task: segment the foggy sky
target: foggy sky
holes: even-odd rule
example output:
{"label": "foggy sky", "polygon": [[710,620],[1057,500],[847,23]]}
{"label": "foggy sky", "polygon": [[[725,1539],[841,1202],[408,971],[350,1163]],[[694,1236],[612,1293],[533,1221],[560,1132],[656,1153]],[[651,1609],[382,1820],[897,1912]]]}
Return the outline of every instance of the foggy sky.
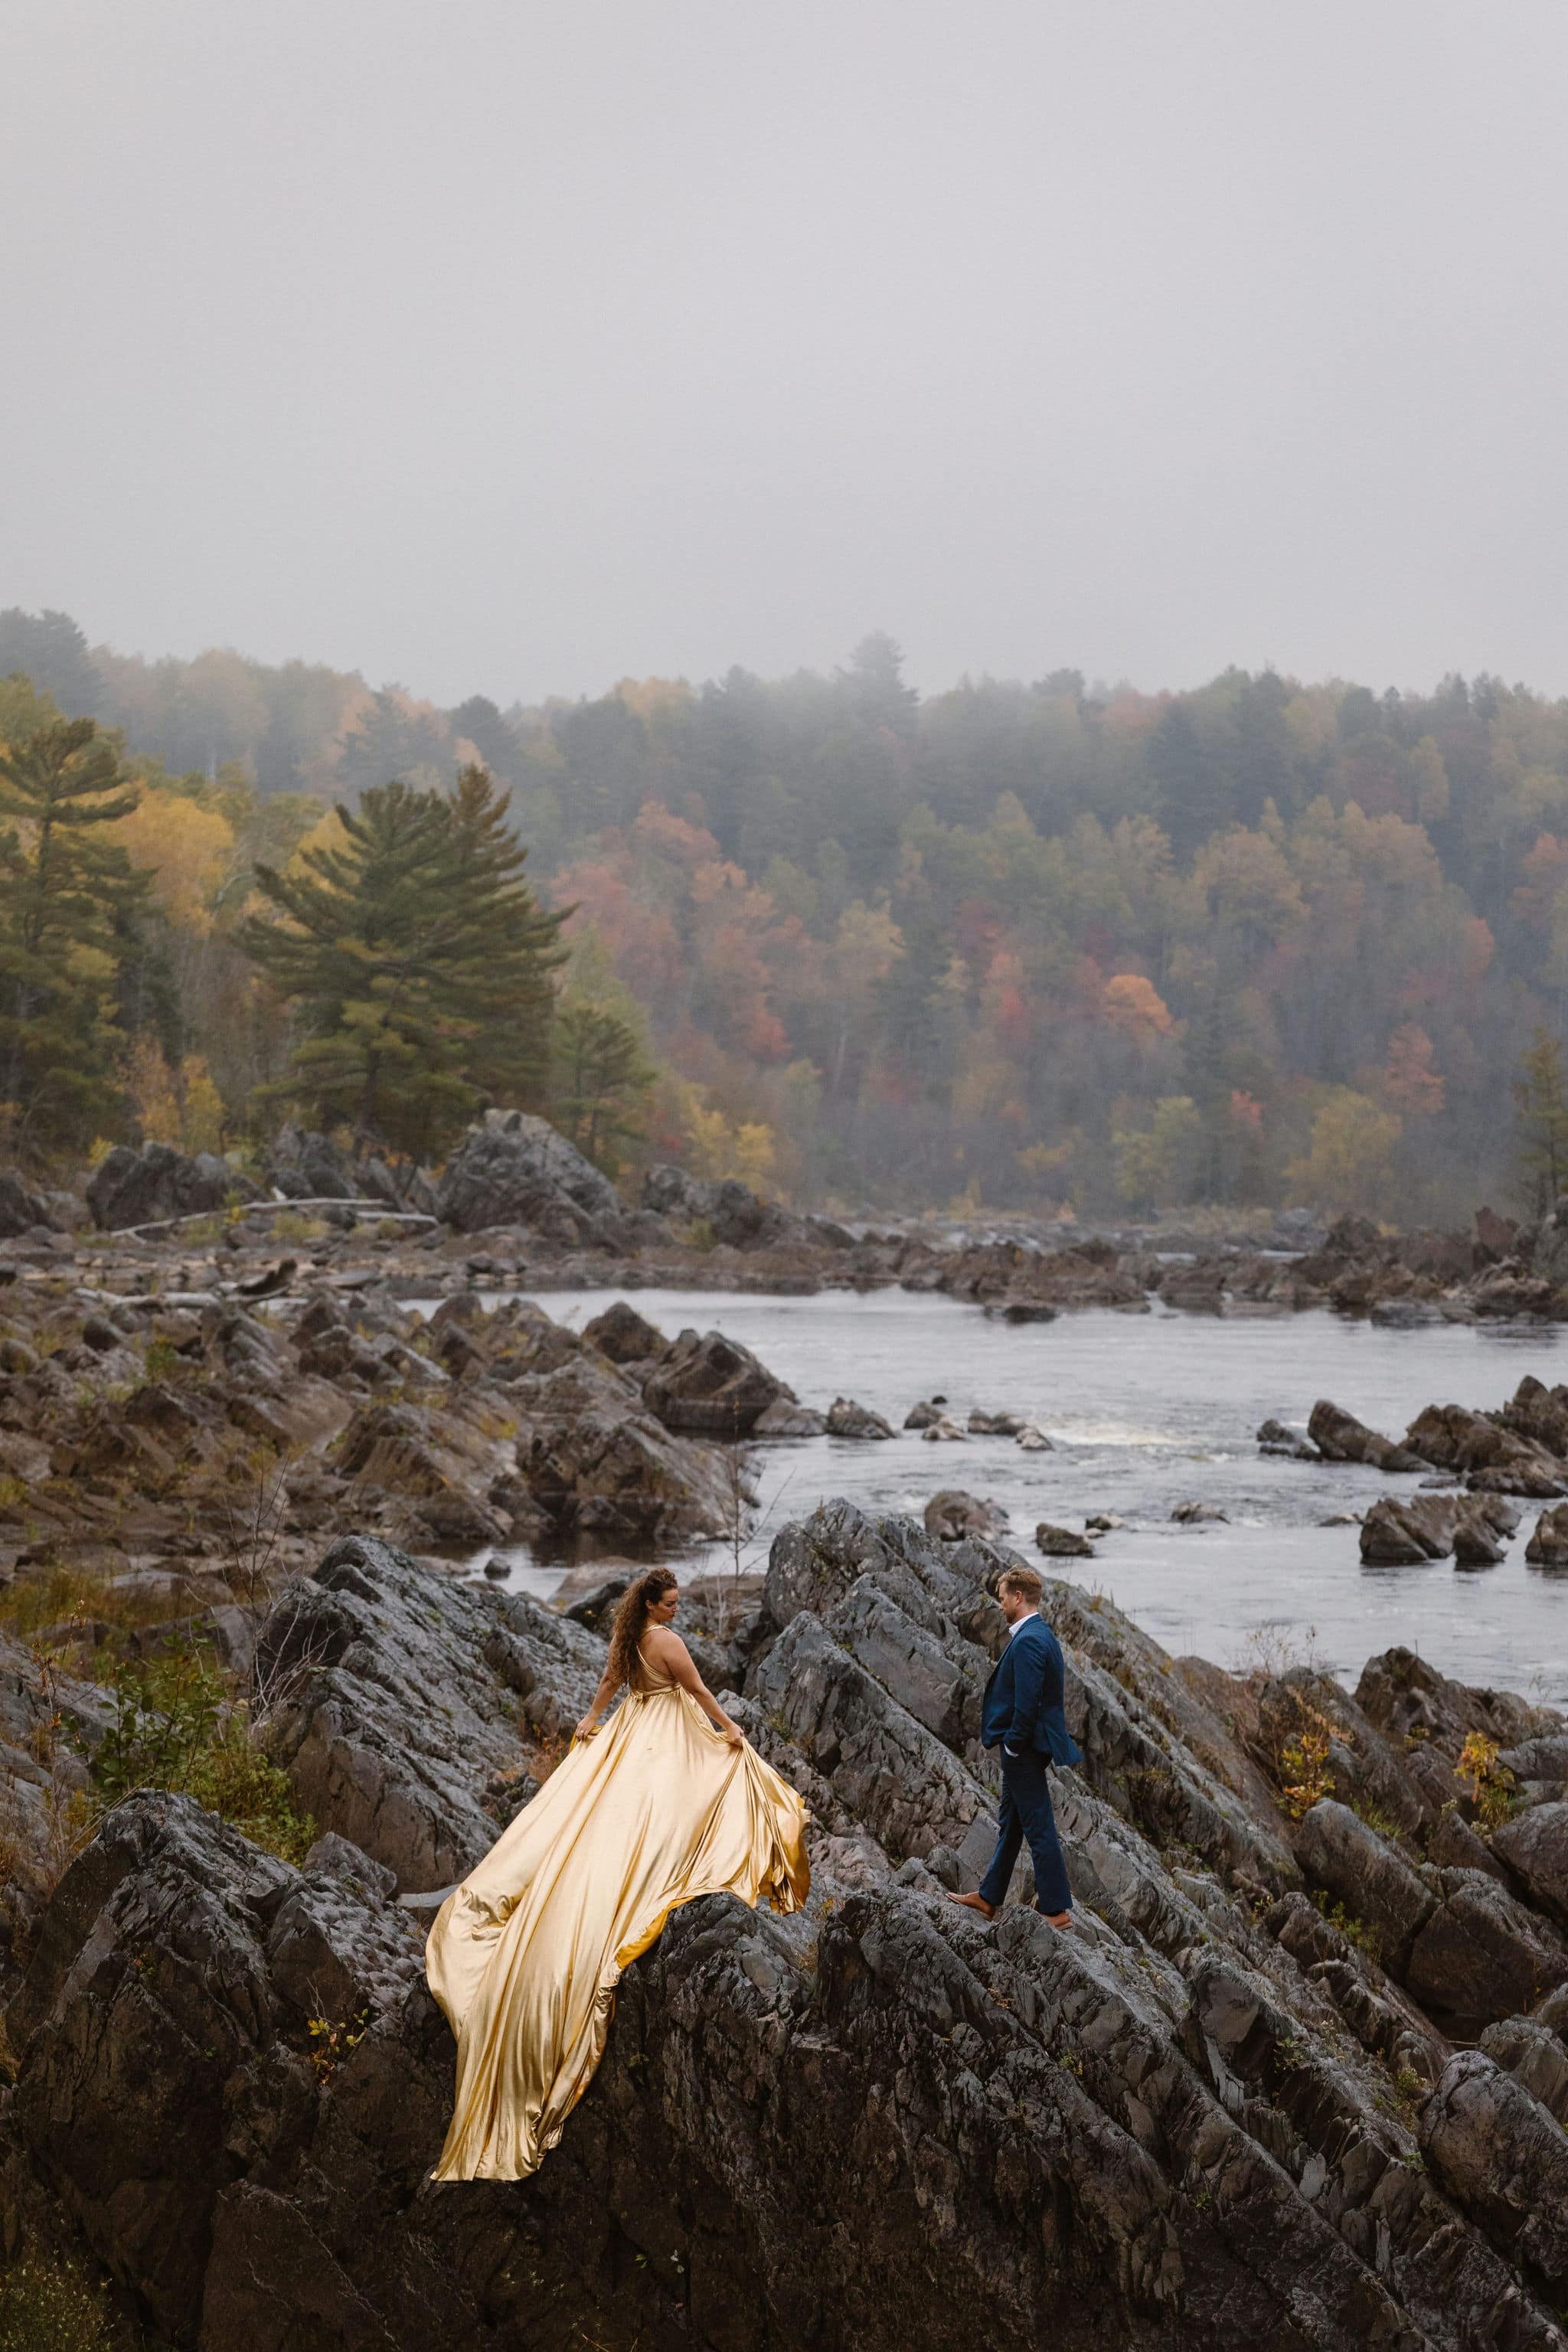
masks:
{"label": "foggy sky", "polygon": [[1230,662],[1416,687],[1481,667],[1567,692],[1568,12],[1558,0],[1,0],[0,604],[60,605],[120,650],[191,654],[210,644],[328,661],[447,701],[600,690],[620,676],[829,666],[870,629],[892,632],[928,690],[966,671],[1032,677],[1061,664],[1151,687],[1192,684]]}

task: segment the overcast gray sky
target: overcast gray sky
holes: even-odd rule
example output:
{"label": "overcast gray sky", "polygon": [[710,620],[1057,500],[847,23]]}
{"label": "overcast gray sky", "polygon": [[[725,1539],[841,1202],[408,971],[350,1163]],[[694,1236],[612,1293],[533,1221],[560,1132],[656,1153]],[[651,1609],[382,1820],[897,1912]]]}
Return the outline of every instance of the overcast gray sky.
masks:
{"label": "overcast gray sky", "polygon": [[0,70],[6,87],[0,234],[0,604],[60,605],[121,650],[305,655],[448,700],[595,691],[619,677],[831,664],[870,628],[890,630],[928,690],[968,671],[1033,677],[1061,664],[1151,687],[1193,683],[1230,662],[1414,686],[1482,667],[1568,692],[1568,6],[1556,0],[0,0]]}

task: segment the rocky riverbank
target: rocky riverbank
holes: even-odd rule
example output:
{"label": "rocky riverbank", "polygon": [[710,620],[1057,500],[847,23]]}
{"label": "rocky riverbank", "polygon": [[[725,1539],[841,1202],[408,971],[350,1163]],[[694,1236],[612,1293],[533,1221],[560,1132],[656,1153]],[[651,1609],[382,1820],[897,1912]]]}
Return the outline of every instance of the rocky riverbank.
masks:
{"label": "rocky riverbank", "polygon": [[[698,1633],[706,1672],[813,1807],[814,1897],[786,1922],[714,1898],[686,1909],[626,1979],[605,2063],[541,2175],[522,2187],[428,2188],[451,2095],[453,2049],[420,1973],[426,1902],[477,1857],[551,1764],[603,1664],[602,1628],[432,1570],[373,1537],[339,1541],[252,1622],[264,1742],[321,1834],[300,1870],[262,1851],[189,1799],[147,1790],[120,1803],[13,1940],[0,2177],[6,2244],[56,2245],[99,2264],[162,2340],[180,2347],[963,2347],[1063,2336],[1097,2347],[1465,2347],[1563,2352],[1568,2232],[1568,1721],[1505,1693],[1465,1689],[1398,1650],[1369,1663],[1353,1696],[1308,1669],[1242,1677],[1163,1653],[1100,1597],[1052,1581],[1045,1602],[1068,1650],[1068,1714],[1085,1760],[1056,1780],[1078,1917],[1061,1937],[1020,1903],[987,1927],[945,1900],[975,1880],[989,1846],[995,1780],[977,1739],[979,1694],[1005,1629],[991,1594],[1005,1552],[833,1505],[779,1532],[755,1607]],[[59,1675],[46,1740],[25,1652],[8,1662],[6,1739],[86,1780],[102,1734],[103,1693]]]}
{"label": "rocky riverbank", "polygon": [[635,1206],[543,1119],[495,1110],[476,1126],[439,1173],[345,1152],[325,1137],[284,1129],[253,1177],[205,1154],[188,1159],[165,1145],[117,1148],[75,1191],[37,1192],[16,1175],[0,1175],[0,1266],[71,1273],[117,1292],[155,1286],[205,1292],[270,1280],[284,1288],[317,1274],[376,1280],[400,1297],[438,1296],[475,1280],[500,1286],[726,1289],[784,1294],[898,1286],[966,1299],[1009,1321],[1039,1321],[1093,1306],[1145,1313],[1155,1304],[1199,1315],[1286,1315],[1316,1306],[1405,1328],[1442,1321],[1568,1320],[1568,1204],[1532,1227],[1480,1210],[1469,1233],[1388,1234],[1351,1216],[1324,1230],[1297,1210],[1229,1234],[1164,1227],[1090,1232],[1069,1225],[929,1220],[850,1223],[788,1210],[732,1180],[703,1183],[669,1166],[649,1171]]}
{"label": "rocky riverbank", "polygon": [[[324,1530],[348,1522],[436,1559],[468,1560],[484,1545],[565,1542],[647,1550],[733,1533],[750,1500],[746,1444],[825,1427],[748,1349],[712,1333],[683,1332],[672,1341],[620,1302],[574,1333],[522,1299],[488,1307],[471,1286],[451,1294],[427,1317],[411,1311],[381,1282],[335,1282],[315,1271],[299,1284],[121,1292],[35,1276],[0,1286],[0,1578],[58,1574],[183,1591],[193,1605],[243,1599],[311,1557]],[[98,1638],[90,1614],[74,1636],[79,1647]]]}

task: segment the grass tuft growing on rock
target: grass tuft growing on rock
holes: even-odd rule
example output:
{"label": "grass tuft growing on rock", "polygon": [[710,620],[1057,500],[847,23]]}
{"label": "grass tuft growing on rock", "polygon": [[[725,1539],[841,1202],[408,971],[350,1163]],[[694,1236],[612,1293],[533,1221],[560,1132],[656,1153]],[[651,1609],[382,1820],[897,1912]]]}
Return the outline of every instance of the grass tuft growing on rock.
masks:
{"label": "grass tuft growing on rock", "polygon": [[0,2273],[0,2352],[116,2352],[130,2340],[100,2290],[72,2263],[31,2252]]}
{"label": "grass tuft growing on rock", "polygon": [[175,1586],[151,1586],[100,1576],[58,1564],[40,1575],[20,1575],[0,1591],[0,1627],[25,1641],[46,1627],[73,1621],[100,1621],[121,1630],[157,1623],[189,1612],[190,1599]]}

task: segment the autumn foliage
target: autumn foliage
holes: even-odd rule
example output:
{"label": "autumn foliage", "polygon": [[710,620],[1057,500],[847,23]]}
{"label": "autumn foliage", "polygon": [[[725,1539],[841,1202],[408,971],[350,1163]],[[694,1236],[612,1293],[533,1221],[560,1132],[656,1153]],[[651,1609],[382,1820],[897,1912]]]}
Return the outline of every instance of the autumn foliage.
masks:
{"label": "autumn foliage", "polygon": [[[310,1059],[310,1019],[255,926],[287,919],[291,861],[341,853],[342,822],[395,780],[415,794],[449,796],[464,766],[487,770],[569,960],[551,982],[568,1024],[526,1086],[617,1165],[662,1155],[821,1201],[1126,1211],[1293,1201],[1406,1219],[1455,1214],[1509,1185],[1521,1057],[1568,1021],[1568,708],[1486,677],[1410,697],[1232,670],[1194,693],[1151,696],[1058,672],[1028,686],[980,679],[921,700],[887,639],[870,639],[832,677],[625,681],[601,698],[506,710],[478,694],[450,711],[303,663],[269,669],[229,654],[153,666],[89,648],[60,615],[13,631],[41,688],[94,698],[137,797],[110,825],[142,941],[136,981],[99,1002],[100,1078],[118,1072],[122,1122],[243,1139]],[[451,1108],[524,1084],[500,1054],[445,1091]],[[348,1078],[320,1114],[349,1107]]]}

